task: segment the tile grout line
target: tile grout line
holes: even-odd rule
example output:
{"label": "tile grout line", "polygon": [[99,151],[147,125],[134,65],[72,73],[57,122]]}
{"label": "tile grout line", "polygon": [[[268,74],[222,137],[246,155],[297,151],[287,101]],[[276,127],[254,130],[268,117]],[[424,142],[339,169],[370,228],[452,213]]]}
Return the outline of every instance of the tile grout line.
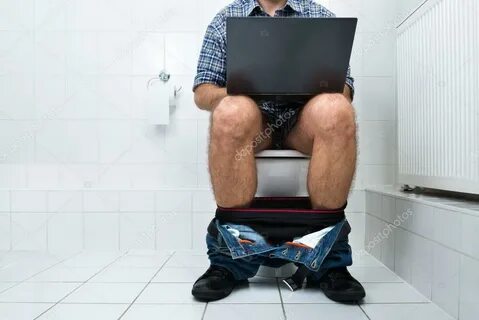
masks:
{"label": "tile grout line", "polygon": [[129,252],[125,252],[125,253],[121,255],[105,266],[83,282],[82,282],[71,291],[68,293],[62,298],[56,302],[51,306],[36,317],[33,320],[39,319],[42,316],[64,300],[84,285],[90,280],[97,275],[102,272],[117,261],[126,255]]}
{"label": "tile grout line", "polygon": [[16,283],[16,284],[3,290],[0,290],[0,294],[4,293],[4,292],[21,284],[28,281],[29,280],[43,272],[44,272],[66,261],[67,260],[72,258],[81,253],[79,252],[77,253],[72,255],[65,258],[66,259],[61,260],[58,262],[37,272],[21,281],[17,282]]}
{"label": "tile grout line", "polygon": [[358,306],[363,313],[367,318],[367,319],[371,320],[371,319],[364,309],[362,307],[360,303],[357,303]]}
{"label": "tile grout line", "polygon": [[209,304],[210,303],[206,302],[205,307],[202,314],[201,319],[202,320],[206,319],[205,318],[206,313],[207,309],[207,308]]}
{"label": "tile grout line", "polygon": [[146,289],[152,282],[153,280],[157,275],[164,267],[176,253],[176,251],[174,251],[159,268],[155,273],[145,285],[143,288],[137,295],[133,300],[118,318],[117,320],[119,320],[123,318],[124,316],[130,309],[137,300]]}
{"label": "tile grout line", "polygon": [[282,310],[283,314],[285,320],[287,320],[287,317],[282,296],[281,291],[281,290],[278,278],[276,276],[276,281],[277,287],[279,294],[281,305]]}

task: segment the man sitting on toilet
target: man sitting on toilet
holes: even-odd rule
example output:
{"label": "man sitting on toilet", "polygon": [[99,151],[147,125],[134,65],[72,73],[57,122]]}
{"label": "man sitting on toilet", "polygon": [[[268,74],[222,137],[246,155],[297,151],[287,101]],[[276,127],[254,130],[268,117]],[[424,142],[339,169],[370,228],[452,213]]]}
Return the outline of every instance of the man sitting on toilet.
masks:
{"label": "man sitting on toilet", "polygon": [[[226,92],[226,16],[333,17],[333,13],[311,0],[236,0],[218,13],[207,29],[200,55],[193,91],[195,103],[201,109],[211,111],[209,154],[209,169],[216,202],[221,208],[239,208],[248,207],[255,195],[257,186],[257,176],[254,152],[269,149],[293,149],[311,156],[307,185],[312,207],[316,209],[335,209],[343,207],[346,202],[355,171],[356,159],[356,133],[355,114],[351,104],[354,92],[353,79],[348,75],[343,94],[319,94],[303,105],[268,102],[258,105],[248,96],[228,96]],[[220,234],[215,236],[207,233],[208,250],[211,266],[194,284],[192,294],[200,300],[209,301],[223,298],[230,294],[235,285],[254,276],[264,260],[252,259],[233,259],[228,253],[228,247]],[[328,267],[308,275],[307,284],[319,288],[330,298],[336,301],[358,301],[366,295],[360,283],[351,276],[346,267],[352,263],[350,258],[351,252],[346,235],[341,251],[329,253],[324,264]],[[271,124],[276,124],[270,134],[264,134],[272,128]],[[253,152],[246,152],[253,147]]]}

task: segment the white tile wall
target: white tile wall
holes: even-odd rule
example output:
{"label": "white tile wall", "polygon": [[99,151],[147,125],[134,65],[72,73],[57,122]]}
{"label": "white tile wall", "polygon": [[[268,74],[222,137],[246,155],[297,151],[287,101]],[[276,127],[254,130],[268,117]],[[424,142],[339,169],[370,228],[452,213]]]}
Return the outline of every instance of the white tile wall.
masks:
{"label": "white tile wall", "polygon": [[205,230],[206,230],[209,224],[214,217],[214,213],[210,212],[200,213],[202,212],[194,212],[192,219],[192,224],[193,232],[192,237],[193,245],[193,249],[203,252],[206,252],[206,234]]}
{"label": "white tile wall", "polygon": [[349,235],[349,242],[353,250],[353,251],[360,250],[364,249],[365,226],[365,214],[362,212],[356,212],[354,213],[348,213],[347,218],[350,224],[351,228],[351,232]]}
{"label": "white tile wall", "polygon": [[115,213],[84,213],[84,249],[89,250],[108,251],[119,250],[119,214]]}
{"label": "white tile wall", "polygon": [[18,164],[4,164],[0,166],[0,187],[8,190],[12,188],[25,188],[27,184],[27,170],[26,166]]}
{"label": "white tile wall", "polygon": [[0,250],[10,250],[11,240],[11,229],[10,218],[10,214],[0,213]]}
{"label": "white tile wall", "polygon": [[155,249],[155,213],[140,213],[136,212],[132,213],[120,213],[120,227],[119,231],[120,243],[120,250],[137,249]]}
{"label": "white tile wall", "polygon": [[167,250],[173,248],[178,248],[187,249],[192,248],[192,218],[191,214],[163,213],[158,213],[156,216],[156,241],[158,250]]}
{"label": "white tile wall", "polygon": [[157,210],[166,213],[185,213],[191,212],[192,208],[192,194],[195,192],[187,191],[160,191],[156,193],[155,203]]}
{"label": "white tile wall", "polygon": [[54,253],[65,253],[78,252],[83,250],[84,230],[83,214],[79,213],[60,213],[51,215],[48,221],[48,230],[47,237],[48,251]]}
{"label": "white tile wall", "polygon": [[433,253],[432,296],[431,300],[445,309],[451,315],[456,318],[458,317],[459,303],[459,280],[461,255],[455,251],[438,244],[433,244]]}
{"label": "white tile wall", "polygon": [[11,240],[12,244],[11,246],[12,250],[16,250],[47,251],[47,226],[50,215],[41,213],[33,213],[13,212],[11,218]]}
{"label": "white tile wall", "polygon": [[50,191],[47,195],[47,203],[48,211],[53,213],[68,212],[83,212],[83,195],[81,192],[73,191]]}
{"label": "white tile wall", "polygon": [[[0,110],[2,119],[30,119],[35,116],[35,104],[34,79],[29,75],[25,75],[18,73],[5,75],[0,77],[0,84],[1,88],[0,95]],[[18,48],[18,50],[29,50],[26,48]]]}
{"label": "white tile wall", "polygon": [[[391,250],[377,252],[377,248],[372,248],[370,252],[431,300],[456,319],[476,319],[479,311],[476,306],[478,302],[476,289],[479,285],[479,280],[476,274],[479,266],[479,258],[477,251],[479,213],[474,202],[462,202],[459,206],[447,199],[410,195],[396,191],[391,188],[385,188],[383,192],[376,189],[366,191],[366,245],[376,234],[378,227],[405,211],[411,210],[412,215],[406,220],[393,229],[393,246]],[[389,238],[381,241],[379,246],[387,247]],[[393,253],[388,256],[385,252]]]}
{"label": "white tile wall", "polygon": [[360,162],[363,163],[373,165],[394,164],[396,159],[395,144],[395,124],[391,121],[367,121],[364,125],[359,127],[360,135]]}
{"label": "white tile wall", "polygon": [[119,205],[120,211],[125,212],[151,212],[155,211],[155,192],[151,191],[124,191],[120,193],[120,201]]}
{"label": "white tile wall", "polygon": [[87,212],[118,212],[120,203],[119,193],[115,191],[94,191],[90,192],[84,192],[84,210]]}
{"label": "white tile wall", "polygon": [[477,290],[479,282],[479,275],[477,271],[479,267],[479,263],[477,260],[469,258],[466,256],[461,256],[460,273],[460,290],[459,297],[460,295],[459,308],[459,315],[460,319],[476,319],[479,312],[479,295],[477,294]]}
{"label": "white tile wall", "polygon": [[476,244],[479,239],[479,217],[477,216],[464,215],[462,218],[462,235],[461,240],[463,251],[467,254],[479,260],[479,249]]}
{"label": "white tile wall", "polygon": [[10,208],[10,192],[6,191],[0,191],[0,212],[3,213],[9,213],[11,209]]}
{"label": "white tile wall", "polygon": [[11,193],[11,212],[47,212],[47,193],[44,191],[15,191]]}

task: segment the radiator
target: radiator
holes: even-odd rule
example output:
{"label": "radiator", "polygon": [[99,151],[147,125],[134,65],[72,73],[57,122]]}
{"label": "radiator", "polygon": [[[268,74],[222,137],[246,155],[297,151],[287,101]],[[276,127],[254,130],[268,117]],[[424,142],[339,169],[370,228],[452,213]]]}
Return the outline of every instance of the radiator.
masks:
{"label": "radiator", "polygon": [[398,123],[398,183],[461,192],[479,194],[479,22],[479,0],[429,0],[398,27],[397,47]]}

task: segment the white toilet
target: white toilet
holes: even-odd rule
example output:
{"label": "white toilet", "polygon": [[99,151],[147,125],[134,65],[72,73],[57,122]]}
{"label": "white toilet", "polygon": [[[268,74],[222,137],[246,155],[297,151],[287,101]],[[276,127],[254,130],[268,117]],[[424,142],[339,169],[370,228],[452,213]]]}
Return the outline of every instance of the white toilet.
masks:
{"label": "white toilet", "polygon": [[260,197],[269,196],[307,196],[306,180],[309,162],[309,156],[303,154],[297,151],[291,150],[266,150],[256,154],[258,174],[258,187],[256,196]]}
{"label": "white toilet", "polygon": [[[256,196],[260,197],[277,196],[307,196],[307,186],[306,181],[309,163],[309,156],[293,150],[266,150],[256,154],[258,174],[258,187]],[[258,277],[272,278],[276,277],[285,278],[290,276],[295,272],[296,267],[292,262],[279,268],[273,268],[265,266],[261,266],[257,274]]]}

